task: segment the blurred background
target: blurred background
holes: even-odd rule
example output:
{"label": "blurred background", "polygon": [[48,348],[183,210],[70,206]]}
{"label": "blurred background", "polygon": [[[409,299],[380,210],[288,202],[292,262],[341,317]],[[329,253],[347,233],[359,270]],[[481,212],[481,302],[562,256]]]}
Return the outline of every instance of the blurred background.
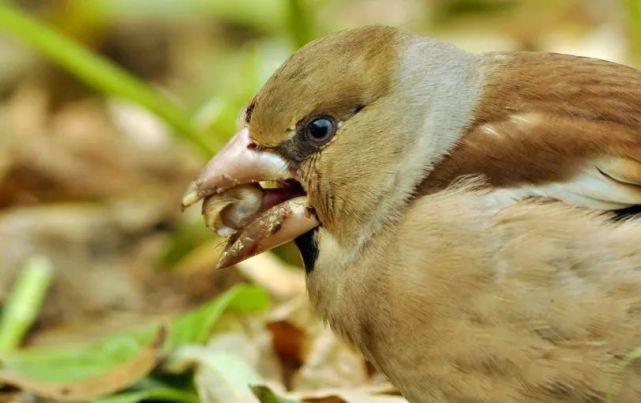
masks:
{"label": "blurred background", "polygon": [[0,1],[0,320],[0,401],[34,401],[35,396],[50,400],[151,401],[287,401],[403,401],[359,355],[336,339],[311,312],[305,299],[304,278],[296,252],[290,245],[252,259],[234,269],[213,271],[220,241],[205,229],[197,207],[181,213],[178,200],[205,161],[234,133],[239,111],[286,56],[308,41],[337,30],[378,23],[440,38],[472,51],[507,50],[544,50],[597,57],[637,66],[641,65],[641,0],[38,0]]}

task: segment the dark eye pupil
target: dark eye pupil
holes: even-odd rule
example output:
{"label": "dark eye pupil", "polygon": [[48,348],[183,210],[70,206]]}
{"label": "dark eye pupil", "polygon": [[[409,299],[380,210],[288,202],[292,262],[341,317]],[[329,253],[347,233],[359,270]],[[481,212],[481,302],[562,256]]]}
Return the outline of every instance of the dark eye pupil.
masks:
{"label": "dark eye pupil", "polygon": [[333,135],[334,129],[334,122],[330,119],[326,117],[321,117],[313,120],[309,123],[308,128],[308,133],[311,138],[315,140],[326,140]]}

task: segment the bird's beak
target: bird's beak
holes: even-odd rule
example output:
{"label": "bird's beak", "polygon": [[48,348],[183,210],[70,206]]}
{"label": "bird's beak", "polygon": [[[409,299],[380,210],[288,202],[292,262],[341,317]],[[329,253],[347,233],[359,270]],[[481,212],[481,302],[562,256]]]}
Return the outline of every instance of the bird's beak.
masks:
{"label": "bird's beak", "polygon": [[218,268],[226,267],[290,241],[320,225],[308,202],[307,197],[298,184],[294,174],[284,159],[269,150],[258,150],[251,141],[248,129],[244,128],[233,137],[229,142],[214,158],[209,161],[196,180],[190,184],[182,199],[183,209],[203,200],[205,204],[225,199],[225,194],[242,185],[253,184],[257,186],[262,182],[276,182],[283,186],[278,188],[260,189],[263,193],[261,205],[257,207],[257,212],[246,225],[238,229],[229,229],[233,233],[221,255],[217,264]]}

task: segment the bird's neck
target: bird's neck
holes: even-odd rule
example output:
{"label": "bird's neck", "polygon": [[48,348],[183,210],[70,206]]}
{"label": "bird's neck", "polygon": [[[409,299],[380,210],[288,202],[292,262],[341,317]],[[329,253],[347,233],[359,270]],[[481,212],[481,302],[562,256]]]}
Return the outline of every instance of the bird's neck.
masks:
{"label": "bird's neck", "polygon": [[409,132],[404,134],[417,141],[410,149],[417,161],[423,163],[415,168],[429,169],[452,150],[474,118],[476,107],[482,95],[484,78],[486,71],[482,58],[431,38],[421,37],[410,37],[407,41],[406,48],[402,55],[398,75],[395,100],[401,109],[404,120],[403,127],[409,128]]}
{"label": "bird's neck", "polygon": [[336,332],[356,346],[362,346],[360,331],[358,324],[363,316],[367,316],[366,312],[368,308],[364,302],[369,300],[369,294],[376,291],[372,289],[372,284],[377,284],[376,274],[381,268],[376,261],[377,252],[386,248],[384,238],[389,238],[391,234],[377,237],[367,244],[366,250],[362,251],[351,249],[345,249],[337,242],[335,238],[321,227],[317,233],[318,256],[313,269],[306,274],[307,288],[311,303],[319,314]]}
{"label": "bird's neck", "polygon": [[387,226],[400,218],[411,200],[415,197],[417,188],[443,158],[453,149],[473,119],[474,110],[481,95],[484,71],[480,57],[425,37],[408,37],[398,70],[395,74],[396,85],[389,95],[374,106],[384,121],[378,122],[381,127],[379,134],[371,133],[371,142],[377,144],[379,148],[367,148],[376,162],[375,169],[370,170],[357,168],[357,172],[345,176],[354,179],[335,200],[342,205],[333,212],[333,222],[327,228],[344,250],[362,250],[366,244]]}
{"label": "bird's neck", "polygon": [[398,225],[415,196],[415,190],[432,169],[454,146],[463,134],[474,115],[473,111],[480,97],[483,70],[477,57],[452,47],[424,38],[409,38],[402,59],[397,79],[399,85],[379,108],[403,108],[390,116],[389,127],[393,132],[393,151],[387,149],[372,157],[377,159],[377,172],[362,172],[363,177],[375,173],[376,178],[359,179],[377,185],[363,194],[354,194],[355,184],[349,194],[340,195],[345,199],[355,197],[361,199],[361,210],[343,209],[337,213],[336,226],[340,226],[340,234],[322,226],[315,236],[315,246],[318,251],[317,258],[307,277],[309,295],[320,314],[349,339],[353,338],[347,328],[339,324],[350,320],[350,313],[355,314],[359,297],[371,292],[367,284],[374,284],[369,276],[376,276],[377,270],[386,270],[380,263],[387,261],[381,252],[396,242],[394,234]]}

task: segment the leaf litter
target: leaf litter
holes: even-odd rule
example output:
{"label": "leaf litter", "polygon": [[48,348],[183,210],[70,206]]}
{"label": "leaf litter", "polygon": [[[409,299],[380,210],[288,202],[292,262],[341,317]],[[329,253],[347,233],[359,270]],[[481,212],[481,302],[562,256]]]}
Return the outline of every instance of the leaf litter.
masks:
{"label": "leaf litter", "polygon": [[[181,215],[178,206],[182,192],[206,159],[172,136],[166,124],[144,110],[125,101],[97,96],[87,87],[10,39],[0,36],[0,89],[0,302],[5,303],[24,263],[35,256],[46,256],[57,270],[37,321],[19,348],[0,355],[0,401],[73,400],[121,403],[144,401],[197,402],[404,402],[360,354],[337,338],[310,308],[305,292],[304,272],[291,264],[294,253],[289,246],[250,259],[229,270],[213,272],[222,241],[207,231],[196,211]],[[292,48],[273,24],[279,1],[238,2],[239,11],[209,17],[213,23],[199,24],[203,10],[192,1],[172,2],[186,22],[140,16],[157,10],[153,2],[136,2],[136,18],[128,18],[127,2],[115,2],[112,11],[100,9],[102,3],[73,0],[66,2],[43,1],[50,21],[111,56],[157,87],[170,87],[185,104],[198,111],[194,120],[213,144],[221,144],[234,129],[237,113]],[[393,25],[434,27],[441,37],[452,38],[474,50],[529,48],[568,51],[579,48],[584,53],[620,61],[626,49],[605,45],[622,32],[614,2],[578,0],[534,9],[533,2],[493,11],[492,2],[478,2],[485,10],[482,18],[470,12],[456,14],[456,2],[407,0],[400,2],[332,2],[316,14],[330,30],[368,23],[372,20]],[[43,9],[25,5],[33,13]]]}

